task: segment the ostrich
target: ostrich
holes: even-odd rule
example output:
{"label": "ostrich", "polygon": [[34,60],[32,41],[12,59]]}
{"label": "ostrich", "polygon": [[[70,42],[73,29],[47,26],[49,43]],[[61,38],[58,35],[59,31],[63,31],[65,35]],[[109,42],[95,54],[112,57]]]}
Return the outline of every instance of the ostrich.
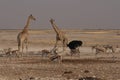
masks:
{"label": "ostrich", "polygon": [[82,47],[83,42],[79,40],[74,40],[70,42],[69,41],[69,45],[68,43],[67,45],[71,51],[71,57],[73,54],[80,53],[79,48],[81,45]]}

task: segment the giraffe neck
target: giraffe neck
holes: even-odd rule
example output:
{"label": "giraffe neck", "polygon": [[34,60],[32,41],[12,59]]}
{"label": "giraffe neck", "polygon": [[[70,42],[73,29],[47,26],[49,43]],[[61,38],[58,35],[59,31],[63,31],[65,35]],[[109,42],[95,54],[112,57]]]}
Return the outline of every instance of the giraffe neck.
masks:
{"label": "giraffe neck", "polygon": [[60,30],[55,23],[51,23],[54,30],[58,35],[60,32]]}
{"label": "giraffe neck", "polygon": [[22,32],[27,33],[28,33],[28,27],[25,26],[25,27]]}
{"label": "giraffe neck", "polygon": [[23,30],[23,31],[27,32],[28,31],[28,27],[30,22],[30,17],[28,17],[26,24]]}

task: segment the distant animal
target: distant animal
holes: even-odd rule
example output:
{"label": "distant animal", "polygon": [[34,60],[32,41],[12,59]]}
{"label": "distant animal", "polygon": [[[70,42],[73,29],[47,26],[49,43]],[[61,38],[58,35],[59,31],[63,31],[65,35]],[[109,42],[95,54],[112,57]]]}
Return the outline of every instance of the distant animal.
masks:
{"label": "distant animal", "polygon": [[81,45],[82,47],[83,42],[79,40],[72,40],[74,41],[70,41],[68,45],[67,43],[67,45],[71,51],[71,55],[73,55],[75,53],[80,53],[79,48]]}
{"label": "distant animal", "polygon": [[64,51],[65,51],[65,47],[67,47],[68,39],[63,31],[60,30],[56,24],[54,19],[50,19],[50,22],[53,28],[56,33],[56,42],[54,46],[53,51],[58,45],[58,41],[61,41],[62,42],[63,50]]}
{"label": "distant animal", "polygon": [[24,46],[26,46],[26,53],[28,50],[28,43],[29,29],[29,25],[31,20],[35,20],[34,21],[37,19],[33,17],[31,13],[30,17],[29,15],[25,26],[23,30],[18,34],[17,39],[18,45],[18,49],[20,52],[22,48],[22,54],[23,52]]}
{"label": "distant animal", "polygon": [[8,56],[14,55],[18,57],[20,56],[18,56],[19,50],[12,50],[12,48],[8,48],[8,50],[5,54]]}
{"label": "distant animal", "polygon": [[66,45],[71,49],[76,49],[78,47],[82,46],[83,42],[79,40],[74,40],[70,42],[68,42],[70,43]]}
{"label": "distant animal", "polygon": [[45,57],[49,54],[50,54],[50,51],[45,49],[41,51],[42,53],[42,57],[46,56]]}
{"label": "distant animal", "polygon": [[12,55],[16,55],[14,56],[19,57],[19,50],[13,50],[11,51]]}
{"label": "distant animal", "polygon": [[52,61],[57,60],[60,64],[62,61],[62,56],[57,54],[58,55],[54,55],[50,57],[50,61]]}
{"label": "distant animal", "polygon": [[91,45],[92,53],[95,52],[93,51],[97,49],[95,48],[99,45],[97,44],[92,46]]}
{"label": "distant animal", "polygon": [[113,47],[109,45],[99,46],[101,45],[97,45],[93,48],[96,49],[95,57],[96,56],[97,58],[97,54],[100,53],[107,53],[107,49],[111,49],[113,51],[111,53],[114,60],[114,55],[113,54],[115,51]]}
{"label": "distant animal", "polygon": [[50,61],[56,61],[56,60],[60,63],[62,63],[62,55],[57,52],[58,50],[58,48],[53,48],[55,49],[51,51],[51,55],[49,57]]}
{"label": "distant animal", "polygon": [[107,51],[108,49],[112,51],[112,53],[115,53],[116,48],[114,46],[110,45],[103,45],[103,46]]}

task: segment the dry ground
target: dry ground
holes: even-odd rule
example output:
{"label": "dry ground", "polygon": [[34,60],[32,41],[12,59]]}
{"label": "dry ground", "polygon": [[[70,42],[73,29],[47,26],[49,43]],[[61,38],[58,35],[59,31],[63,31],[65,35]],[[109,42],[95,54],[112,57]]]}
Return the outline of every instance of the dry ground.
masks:
{"label": "dry ground", "polygon": [[[19,58],[13,56],[9,57],[2,53],[0,53],[0,80],[120,80],[120,54],[119,50],[120,42],[120,35],[119,35],[116,33],[120,30],[64,30],[69,40],[69,41],[77,39],[78,40],[82,40],[84,43],[80,50],[81,51],[80,56],[73,56],[71,60],[71,57],[68,55],[64,55],[63,58],[62,63],[60,64],[57,62],[50,62],[48,57],[46,57],[42,58],[41,55],[40,51],[43,49],[47,49],[50,50],[53,48],[55,41],[55,35],[54,31],[50,30],[32,30],[30,31],[29,44],[29,51],[28,53],[24,53],[23,57],[19,57]],[[17,43],[16,39],[17,35],[20,31],[21,30],[0,30],[0,50],[11,47],[12,48],[17,49]],[[114,62],[111,54],[105,54],[103,53],[98,55],[98,59],[95,58],[94,52],[91,51],[91,46],[96,44],[101,44],[99,45],[109,44],[114,46],[118,46],[118,47],[115,54],[114,52],[115,59]],[[67,48],[65,52],[60,52],[63,54],[69,54],[69,49]],[[59,48],[59,51],[61,51],[61,48]],[[96,78],[97,79],[92,79],[92,78]],[[82,79],[85,78],[87,79]]]}

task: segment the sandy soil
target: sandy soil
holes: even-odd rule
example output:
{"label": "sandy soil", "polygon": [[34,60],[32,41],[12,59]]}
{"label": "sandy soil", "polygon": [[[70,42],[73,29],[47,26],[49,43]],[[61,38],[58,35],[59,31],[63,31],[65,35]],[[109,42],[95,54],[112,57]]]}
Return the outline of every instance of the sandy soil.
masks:
{"label": "sandy soil", "polygon": [[[6,53],[0,53],[0,80],[120,80],[120,47],[119,49],[120,43],[120,35],[117,35],[118,30],[64,30],[69,40],[69,41],[74,40],[82,40],[84,43],[80,50],[81,51],[80,56],[73,56],[69,56],[70,53],[68,47],[65,52],[61,52],[61,46],[59,43],[59,54],[62,54],[63,59],[61,64],[60,65],[57,61],[51,62],[48,57],[41,57],[41,50],[46,49],[50,50],[53,48],[55,41],[55,35],[54,31],[50,30],[30,30],[29,43],[29,52],[27,53],[24,52],[23,56],[18,58],[13,55],[8,57],[4,54]],[[17,49],[17,38],[16,40],[17,34],[21,31],[19,30],[0,30],[0,48],[1,50],[9,48]],[[114,46],[118,46],[114,55],[115,56],[114,61],[111,54],[106,54],[104,53],[98,54],[98,58],[95,57],[95,51],[92,52],[91,47],[91,46],[96,44],[105,45],[105,44],[109,44]]]}

